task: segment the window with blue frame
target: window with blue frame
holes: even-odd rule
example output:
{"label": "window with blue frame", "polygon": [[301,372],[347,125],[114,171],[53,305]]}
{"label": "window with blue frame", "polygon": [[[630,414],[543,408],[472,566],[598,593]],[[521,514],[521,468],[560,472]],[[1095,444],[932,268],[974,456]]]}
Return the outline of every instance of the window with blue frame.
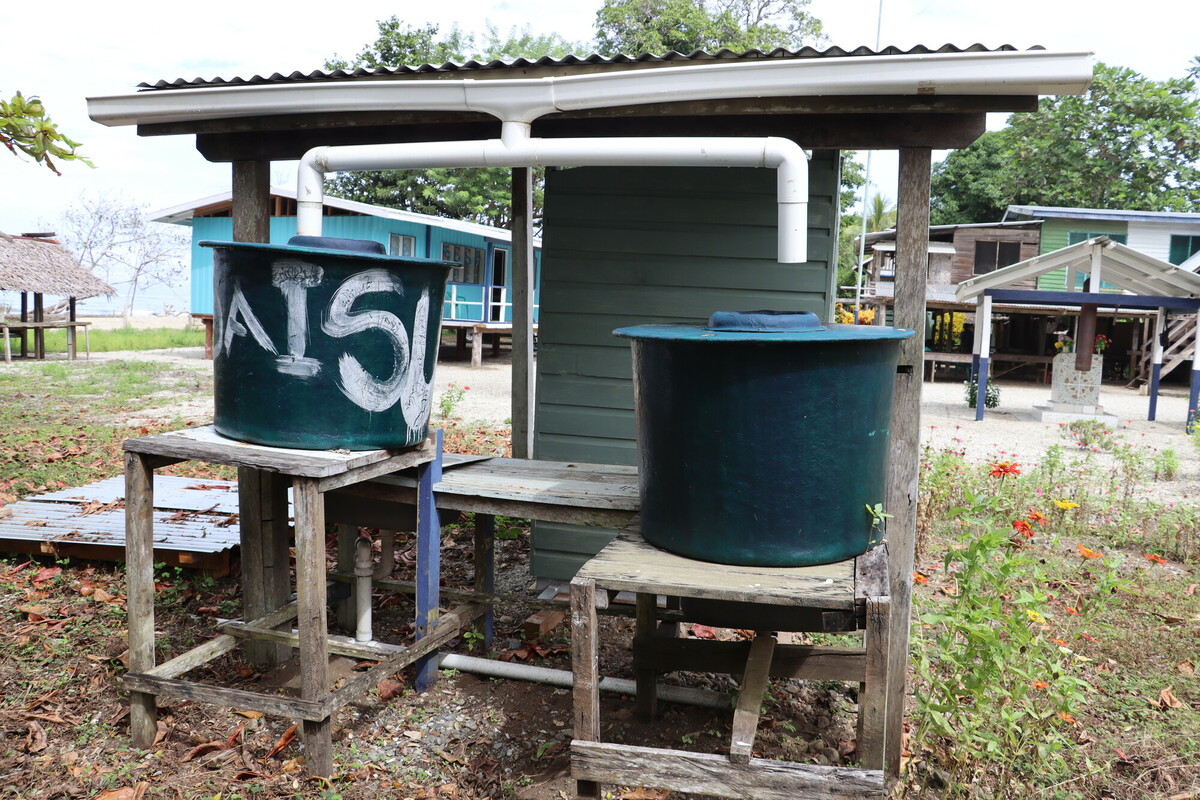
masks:
{"label": "window with blue frame", "polygon": [[1170,263],[1177,265],[1182,264],[1194,255],[1200,251],[1200,235],[1172,235],[1170,239],[1169,258]]}
{"label": "window with blue frame", "polygon": [[389,237],[389,244],[388,251],[390,255],[406,257],[415,257],[416,253],[416,240],[415,236],[392,233]]}
{"label": "window with blue frame", "polygon": [[460,283],[483,284],[486,251],[480,248],[448,243],[443,243],[442,248],[441,259],[460,265],[453,269],[449,277],[450,282]]}

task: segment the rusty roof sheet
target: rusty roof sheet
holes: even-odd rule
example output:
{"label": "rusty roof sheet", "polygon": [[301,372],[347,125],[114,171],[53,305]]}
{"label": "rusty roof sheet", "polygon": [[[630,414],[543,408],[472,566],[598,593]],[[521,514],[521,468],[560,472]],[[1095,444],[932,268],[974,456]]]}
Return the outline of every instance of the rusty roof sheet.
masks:
{"label": "rusty roof sheet", "polygon": [[[495,60],[487,62],[471,60],[461,64],[449,62],[439,65],[431,64],[324,71],[273,73],[269,76],[200,78],[167,80],[138,84],[138,88],[144,90],[180,89],[225,86],[301,83],[389,78],[435,73],[522,70],[533,67],[576,68],[664,63],[678,64],[717,61],[751,61],[767,59],[799,59],[963,53],[1012,52],[1021,49],[1007,44],[993,48],[977,43],[963,47],[947,44],[935,48],[921,45],[905,49],[890,45],[877,50],[864,46],[848,49],[834,46],[821,50],[807,46],[798,50],[779,48],[768,51],[754,49],[741,52],[723,49],[714,53],[698,50],[688,54],[671,51],[661,55],[646,53],[633,56],[620,54],[611,57],[594,54],[582,57],[572,55],[556,58],[548,56],[536,59],[519,58],[512,61]],[[1044,50],[1039,45],[1029,50]]]}

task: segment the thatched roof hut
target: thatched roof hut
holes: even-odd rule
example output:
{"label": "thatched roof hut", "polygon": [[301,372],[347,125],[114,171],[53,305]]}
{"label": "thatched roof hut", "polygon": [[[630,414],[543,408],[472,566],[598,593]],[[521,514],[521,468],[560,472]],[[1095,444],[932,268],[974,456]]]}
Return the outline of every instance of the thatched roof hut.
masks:
{"label": "thatched roof hut", "polygon": [[0,233],[0,290],[26,292],[81,299],[90,297],[116,295],[116,290],[82,267],[74,257],[55,240],[43,237],[27,236],[10,236]]}

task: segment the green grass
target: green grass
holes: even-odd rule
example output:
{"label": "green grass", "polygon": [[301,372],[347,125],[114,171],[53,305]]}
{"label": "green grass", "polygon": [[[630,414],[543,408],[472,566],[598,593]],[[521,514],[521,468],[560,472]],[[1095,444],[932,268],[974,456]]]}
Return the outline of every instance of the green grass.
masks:
{"label": "green grass", "polygon": [[37,364],[0,373],[0,488],[0,503],[35,493],[84,483],[119,474],[123,467],[120,445],[123,440],[149,431],[125,424],[124,420],[142,410],[168,405],[174,401],[211,395],[211,379],[207,374],[156,362],[131,361],[99,362],[74,361]]}
{"label": "green grass", "polygon": [[[91,352],[111,352],[116,351],[161,349],[183,347],[199,347],[204,345],[204,333],[202,328],[147,328],[143,329],[127,328],[120,328],[111,330],[97,330],[89,333]],[[67,349],[67,336],[65,330],[46,331],[45,340],[46,351],[53,353],[65,353]],[[82,331],[77,338],[77,350],[82,353],[84,348]]]}

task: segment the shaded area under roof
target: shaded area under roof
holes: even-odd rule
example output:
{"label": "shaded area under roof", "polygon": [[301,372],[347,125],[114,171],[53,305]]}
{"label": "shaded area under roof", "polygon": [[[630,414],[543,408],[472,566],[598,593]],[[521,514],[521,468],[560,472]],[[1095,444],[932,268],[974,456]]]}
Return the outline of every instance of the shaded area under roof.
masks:
{"label": "shaded area under roof", "polygon": [[81,266],[75,258],[56,241],[40,238],[0,235],[0,290],[40,293],[58,296],[81,298],[116,295],[116,290]]}
{"label": "shaded area under roof", "polygon": [[[1200,276],[1171,264],[1152,257],[1105,237],[1100,236],[996,270],[960,283],[956,291],[956,299],[960,302],[971,300],[990,290],[1006,289],[1020,282],[1064,267],[1090,276],[1094,257],[1098,258],[1100,279],[1134,295],[1189,298],[1200,297]],[[1121,295],[1108,295],[1114,304],[1119,304]]]}
{"label": "shaded area under roof", "polygon": [[[964,47],[948,44],[936,48],[920,45],[907,49],[889,46],[875,50],[864,46],[848,49],[834,46],[821,50],[807,46],[797,50],[778,48],[768,51],[755,49],[739,52],[723,49],[713,53],[697,50],[687,54],[671,51],[661,55],[649,53],[607,56],[593,54],[585,56],[543,57],[535,59],[519,58],[512,61],[493,60],[488,62],[472,60],[462,63],[425,64],[419,65],[329,70],[295,71],[285,74],[277,72],[268,76],[254,75],[250,77],[173,79],[139,83],[137,88],[147,90],[180,89],[214,86],[252,85],[354,80],[428,74],[432,73],[525,71],[531,68],[583,68],[603,66],[642,65],[665,63],[700,63],[716,61],[751,61],[767,59],[798,59],[960,53],[1011,52],[1019,49],[1007,44],[992,48],[977,43]],[[1029,50],[1040,50],[1045,48],[1033,47]]]}

